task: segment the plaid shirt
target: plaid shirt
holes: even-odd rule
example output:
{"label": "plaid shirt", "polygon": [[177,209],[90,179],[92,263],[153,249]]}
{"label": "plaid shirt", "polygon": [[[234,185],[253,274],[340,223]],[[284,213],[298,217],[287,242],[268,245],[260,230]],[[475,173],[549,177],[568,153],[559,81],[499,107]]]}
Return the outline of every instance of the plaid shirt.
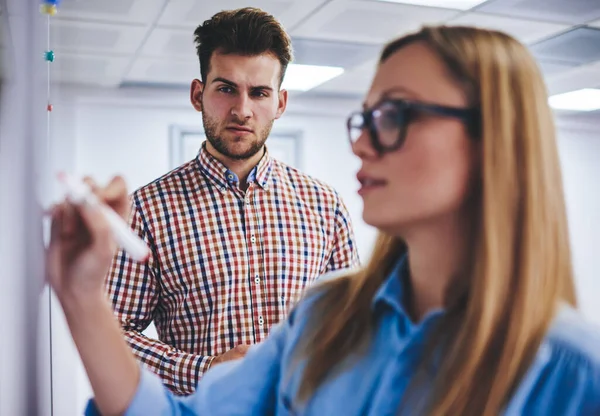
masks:
{"label": "plaid shirt", "polygon": [[[342,200],[332,188],[272,158],[265,154],[249,178],[249,187],[245,192],[239,188],[236,175],[211,156],[203,147],[196,158],[134,193],[131,226],[148,244],[153,254],[147,263],[137,263],[121,250],[116,255],[107,278],[108,293],[127,340],[139,360],[160,376],[167,387],[177,394],[190,394],[215,357],[239,345],[261,343],[267,336],[271,327],[285,318],[289,310],[301,296],[306,286],[326,272],[358,266],[358,259],[350,218]],[[160,341],[149,338],[140,333],[154,320]]]}

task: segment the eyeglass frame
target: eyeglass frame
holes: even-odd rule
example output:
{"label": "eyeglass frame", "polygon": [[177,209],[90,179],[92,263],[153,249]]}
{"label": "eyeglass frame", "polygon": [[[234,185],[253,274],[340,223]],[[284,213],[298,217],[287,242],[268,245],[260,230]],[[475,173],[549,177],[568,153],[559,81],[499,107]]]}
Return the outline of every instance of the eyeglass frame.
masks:
{"label": "eyeglass frame", "polygon": [[379,109],[383,104],[391,104],[400,110],[399,114],[406,115],[407,112],[414,111],[422,113],[428,113],[445,117],[455,118],[462,121],[466,126],[471,137],[475,139],[480,137],[481,116],[479,107],[470,107],[464,108],[454,107],[403,99],[387,99],[381,101],[370,109],[352,112],[349,116],[346,123],[348,138],[352,146],[358,139],[352,140],[351,129],[360,127],[354,127],[350,124],[353,118],[357,115],[361,115],[363,120],[362,130],[367,129],[369,134],[370,141],[376,151],[380,154],[396,150],[402,147],[406,140],[406,136],[409,124],[411,123],[410,117],[403,117],[408,121],[402,122],[398,122],[399,136],[393,145],[389,146],[383,146],[379,138],[379,133],[373,121],[373,113]]}

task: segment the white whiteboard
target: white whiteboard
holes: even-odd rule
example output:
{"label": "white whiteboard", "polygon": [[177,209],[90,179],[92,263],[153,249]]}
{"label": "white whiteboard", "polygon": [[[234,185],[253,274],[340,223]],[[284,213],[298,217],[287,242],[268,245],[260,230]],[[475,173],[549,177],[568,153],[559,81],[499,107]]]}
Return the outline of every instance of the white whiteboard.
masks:
{"label": "white whiteboard", "polygon": [[0,276],[0,362],[0,415],[31,415],[50,416],[52,412],[51,389],[51,353],[49,331],[49,291],[44,284],[44,249],[41,230],[43,216],[41,202],[45,178],[50,178],[45,157],[47,124],[46,63],[40,58],[45,48],[44,37],[47,32],[47,20],[39,12],[39,0],[0,0],[0,30],[2,41],[0,48],[0,65],[2,72],[0,83],[1,118],[0,129],[0,262],[2,269]]}

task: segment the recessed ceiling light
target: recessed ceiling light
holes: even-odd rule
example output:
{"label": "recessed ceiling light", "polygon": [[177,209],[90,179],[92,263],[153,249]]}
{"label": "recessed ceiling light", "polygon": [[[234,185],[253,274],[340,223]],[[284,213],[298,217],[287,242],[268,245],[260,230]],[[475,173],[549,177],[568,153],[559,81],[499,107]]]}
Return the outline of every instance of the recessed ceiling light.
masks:
{"label": "recessed ceiling light", "polygon": [[480,4],[485,2],[487,0],[374,0],[378,1],[395,3],[417,5],[431,7],[436,7],[452,9],[463,10],[468,10]]}
{"label": "recessed ceiling light", "polygon": [[290,64],[287,69],[284,80],[282,85],[282,89],[297,91],[306,91],[316,87],[344,73],[344,69],[340,67],[319,66],[309,65]]}
{"label": "recessed ceiling light", "polygon": [[583,111],[589,111],[600,110],[600,89],[585,88],[583,89],[555,95],[549,98],[549,103],[552,108],[560,110]]}

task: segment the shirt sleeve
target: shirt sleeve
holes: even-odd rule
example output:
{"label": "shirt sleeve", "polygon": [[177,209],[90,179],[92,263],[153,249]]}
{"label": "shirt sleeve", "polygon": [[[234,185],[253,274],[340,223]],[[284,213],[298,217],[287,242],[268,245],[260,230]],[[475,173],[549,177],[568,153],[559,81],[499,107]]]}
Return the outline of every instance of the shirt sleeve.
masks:
{"label": "shirt sleeve", "polygon": [[595,361],[577,352],[563,346],[543,344],[532,365],[521,381],[518,388],[508,404],[503,414],[507,416],[528,415],[549,415],[574,416],[600,415],[600,361]]}
{"label": "shirt sleeve", "polygon": [[[140,381],[133,399],[125,416],[144,416],[151,415],[172,416],[195,415],[219,415],[223,416],[247,414],[266,415],[275,413],[281,366],[282,353],[288,336],[289,326],[287,321],[275,327],[266,341],[258,345],[251,347],[244,359],[220,364],[209,370],[199,383],[195,393],[186,397],[177,396],[163,386],[160,379],[148,370],[142,369]],[[95,416],[99,414],[93,400],[88,403],[86,416]]]}
{"label": "shirt sleeve", "polygon": [[349,213],[342,199],[338,196],[338,201],[335,214],[335,241],[332,254],[324,273],[328,273],[333,271],[345,269],[352,269],[358,267],[360,264],[352,223]]}
{"label": "shirt sleeve", "polygon": [[149,369],[160,376],[164,384],[172,391],[179,394],[188,394],[192,393],[198,380],[209,367],[214,357],[194,355],[177,349],[163,342],[149,338],[142,334],[154,318],[156,309],[160,300],[160,270],[155,252],[156,248],[150,228],[146,222],[143,212],[136,203],[135,198],[129,225],[152,249],[152,255],[146,263],[136,262],[124,250],[119,250],[114,259],[106,279],[107,293],[115,314],[122,327],[124,337],[137,359]]}

